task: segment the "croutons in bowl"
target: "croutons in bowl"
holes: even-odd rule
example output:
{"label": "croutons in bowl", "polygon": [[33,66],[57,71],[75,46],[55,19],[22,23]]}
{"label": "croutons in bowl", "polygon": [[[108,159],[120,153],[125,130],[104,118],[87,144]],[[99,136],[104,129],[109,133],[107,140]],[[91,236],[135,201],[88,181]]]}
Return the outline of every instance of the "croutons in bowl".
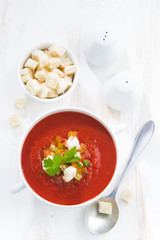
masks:
{"label": "croutons in bowl", "polygon": [[76,85],[78,81],[79,67],[76,58],[72,52],[59,44],[55,43],[47,43],[45,44],[40,44],[34,47],[26,54],[21,63],[18,69],[18,75],[20,83],[24,90],[27,95],[36,100],[43,102],[54,102],[61,99],[69,94],[73,90]]}

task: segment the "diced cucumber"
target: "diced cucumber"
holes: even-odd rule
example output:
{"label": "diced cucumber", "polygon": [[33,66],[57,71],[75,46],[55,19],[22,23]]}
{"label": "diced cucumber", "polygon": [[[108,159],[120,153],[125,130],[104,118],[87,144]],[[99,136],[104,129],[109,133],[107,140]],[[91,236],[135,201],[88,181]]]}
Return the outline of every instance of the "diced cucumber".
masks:
{"label": "diced cucumber", "polygon": [[59,169],[56,174],[57,175],[59,175],[63,172],[61,171],[63,170]]}
{"label": "diced cucumber", "polygon": [[61,170],[63,171],[69,166],[65,164],[61,164],[60,167]]}
{"label": "diced cucumber", "polygon": [[88,160],[84,160],[83,163],[84,165],[88,167],[90,163]]}
{"label": "diced cucumber", "polygon": [[57,147],[53,144],[50,145],[50,150],[55,152],[57,149]]}
{"label": "diced cucumber", "polygon": [[53,152],[51,152],[51,156],[55,156],[55,153]]}
{"label": "diced cucumber", "polygon": [[83,167],[83,163],[82,162],[78,162],[77,165],[80,169],[81,168]]}
{"label": "diced cucumber", "polygon": [[83,176],[79,173],[76,173],[75,179],[78,181],[80,181],[82,177]]}

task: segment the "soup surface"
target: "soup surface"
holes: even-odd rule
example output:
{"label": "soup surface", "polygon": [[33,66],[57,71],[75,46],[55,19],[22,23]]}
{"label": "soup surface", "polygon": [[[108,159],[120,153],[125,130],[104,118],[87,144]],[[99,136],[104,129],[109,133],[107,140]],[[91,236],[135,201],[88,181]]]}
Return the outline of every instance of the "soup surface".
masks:
{"label": "soup surface", "polygon": [[[116,151],[114,143],[108,131],[97,121],[91,117],[81,113],[73,112],[63,112],[51,115],[45,118],[34,126],[27,136],[22,148],[21,157],[22,170],[26,180],[32,189],[40,196],[48,201],[58,204],[65,205],[74,205],[82,203],[100,194],[106,187],[109,183],[114,173],[116,165]],[[63,171],[53,176],[48,175],[44,170],[42,163],[53,142],[55,143],[55,138],[59,138],[65,146],[66,139],[68,139],[68,134],[75,132],[79,141],[80,146],[79,153],[81,157],[80,162],[82,163],[69,163],[76,168],[77,172],[81,174],[81,179],[74,178],[70,181],[64,181]],[[52,152],[54,156],[56,152]],[[48,155],[52,154],[50,151]],[[84,166],[78,165],[76,164],[81,164]],[[83,149],[85,146],[85,152]],[[65,151],[67,151],[66,147]]]}

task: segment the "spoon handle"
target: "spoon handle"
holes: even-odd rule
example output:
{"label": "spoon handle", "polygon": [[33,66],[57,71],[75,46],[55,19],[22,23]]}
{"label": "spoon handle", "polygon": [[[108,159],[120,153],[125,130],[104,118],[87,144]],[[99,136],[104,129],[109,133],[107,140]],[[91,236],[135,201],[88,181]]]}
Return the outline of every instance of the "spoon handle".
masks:
{"label": "spoon handle", "polygon": [[155,125],[153,121],[147,121],[140,130],[135,140],[131,153],[125,168],[121,176],[112,193],[111,194],[114,198],[120,185],[123,179],[126,175],[131,167],[133,165],[140,154],[144,149],[147,144],[151,138],[155,128]]}

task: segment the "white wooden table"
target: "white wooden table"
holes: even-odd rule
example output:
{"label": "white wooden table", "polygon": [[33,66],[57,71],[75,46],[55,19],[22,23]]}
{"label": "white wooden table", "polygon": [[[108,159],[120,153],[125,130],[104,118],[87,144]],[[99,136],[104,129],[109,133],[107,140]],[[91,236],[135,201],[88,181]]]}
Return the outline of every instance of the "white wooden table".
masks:
{"label": "white wooden table", "polygon": [[[1,143],[0,194],[0,239],[5,240],[77,240],[108,239],[113,240],[117,239],[130,240],[148,240],[158,239],[160,234],[159,220],[160,212],[160,192],[159,188],[160,178],[160,149],[159,145],[160,139],[160,113],[159,106],[160,102],[159,83],[160,49],[160,0],[154,0],[73,0],[42,0],[36,1],[0,0],[0,74],[1,126],[0,137]],[[113,126],[123,122],[127,125],[127,131],[119,136],[120,157],[119,174],[122,169],[126,160],[134,138],[138,130],[145,121],[152,119],[156,122],[156,132],[150,144],[140,158],[142,161],[129,174],[124,181],[117,196],[120,212],[119,220],[115,228],[107,234],[96,237],[90,234],[84,226],[84,216],[86,207],[71,209],[66,209],[55,207],[45,204],[34,198],[28,188],[15,196],[10,195],[9,189],[21,180],[19,175],[17,153],[21,138],[26,128],[38,116],[48,110],[64,106],[73,106],[85,108],[96,113]],[[63,101],[55,104],[41,104],[28,99],[28,103],[26,108],[18,112],[22,119],[22,126],[16,129],[11,129],[7,118],[16,111],[13,105],[13,101],[15,97],[23,96],[23,91],[17,79],[17,66],[26,50],[39,42],[59,42],[68,47],[74,52],[78,59],[80,67],[80,80],[75,92]],[[106,77],[121,70],[127,69],[133,71],[138,77],[144,92],[141,102],[134,110],[126,113],[119,113],[107,107],[101,96],[101,84],[88,66],[83,50],[83,41],[86,31],[101,23],[111,26],[116,30],[117,34],[121,39],[126,49],[127,57],[119,64],[107,70]],[[129,186],[135,195],[131,202],[127,205],[120,200],[120,193]]]}

